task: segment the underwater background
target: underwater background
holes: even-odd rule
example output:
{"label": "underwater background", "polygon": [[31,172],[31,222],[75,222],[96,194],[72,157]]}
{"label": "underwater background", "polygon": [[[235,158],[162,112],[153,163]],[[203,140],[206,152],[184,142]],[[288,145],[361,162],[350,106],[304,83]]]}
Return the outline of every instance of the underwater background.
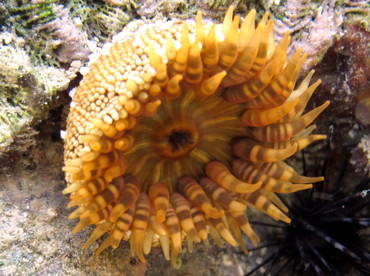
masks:
{"label": "underwater background", "polygon": [[[0,275],[247,275],[365,275],[370,273],[370,193],[370,8],[368,1],[290,1],[166,0],[109,0],[103,1],[63,0],[0,0]],[[281,197],[290,209],[291,225],[279,223],[257,212],[249,212],[249,217],[262,241],[257,249],[245,238],[248,256],[238,247],[196,244],[192,254],[184,252],[181,256],[179,268],[175,270],[164,258],[160,249],[153,248],[145,265],[130,255],[128,243],[124,242],[115,250],[108,249],[96,258],[97,243],[86,250],[80,248],[91,231],[85,230],[73,235],[74,222],[68,219],[68,197],[61,194],[65,184],[63,171],[63,141],[60,134],[65,128],[71,99],[69,93],[83,79],[80,71],[87,65],[90,55],[95,53],[117,33],[124,29],[131,30],[146,20],[181,19],[193,18],[198,10],[202,11],[203,17],[220,23],[229,5],[236,6],[235,13],[243,15],[253,8],[257,10],[258,21],[267,10],[275,21],[275,38],[278,42],[288,30],[292,36],[289,54],[300,48],[309,55],[300,74],[305,75],[312,69],[316,70],[312,81],[323,80],[307,107],[311,109],[328,99],[332,105],[314,122],[317,126],[315,132],[328,135],[328,139],[312,146],[287,161],[305,176],[325,176],[325,181],[314,184],[314,189]]]}

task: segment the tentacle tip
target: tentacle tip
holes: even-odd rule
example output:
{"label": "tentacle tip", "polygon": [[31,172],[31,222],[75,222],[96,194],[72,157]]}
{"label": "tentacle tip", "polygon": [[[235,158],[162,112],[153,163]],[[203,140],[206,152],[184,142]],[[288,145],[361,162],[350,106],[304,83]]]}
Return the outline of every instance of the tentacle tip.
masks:
{"label": "tentacle tip", "polygon": [[82,248],[83,250],[90,246],[91,244],[87,242],[85,243],[81,246],[81,250]]}
{"label": "tentacle tip", "polygon": [[211,211],[210,216],[210,217],[215,218],[221,218],[224,214],[225,213],[224,210],[219,210],[215,209]]}
{"label": "tentacle tip", "polygon": [[62,192],[62,194],[67,194],[72,193],[67,189],[70,187],[65,188]]}
{"label": "tentacle tip", "polygon": [[261,181],[256,182],[255,184],[251,184],[253,185],[253,190],[249,192],[255,192],[256,191],[262,186],[263,182]]}
{"label": "tentacle tip", "polygon": [[159,210],[156,214],[156,219],[159,223],[163,223],[165,221],[166,217],[166,215],[164,211],[160,212]]}
{"label": "tentacle tip", "polygon": [[198,233],[193,233],[190,237],[189,235],[189,240],[190,238],[191,242],[197,243],[200,243],[201,241],[200,237],[196,234]]}
{"label": "tentacle tip", "polygon": [[69,209],[75,206],[75,202],[74,201],[70,201],[67,205],[66,208]]}
{"label": "tentacle tip", "polygon": [[228,241],[231,246],[235,247],[239,244],[234,240],[235,239]]}
{"label": "tentacle tip", "polygon": [[141,262],[145,264],[147,261],[142,253],[141,254],[137,254],[137,255]]}
{"label": "tentacle tip", "polygon": [[69,220],[71,220],[79,217],[73,213],[71,213],[68,217]]}
{"label": "tentacle tip", "polygon": [[84,227],[80,226],[81,225],[76,225],[74,229],[72,231],[73,234],[75,234],[82,230]]}
{"label": "tentacle tip", "polygon": [[100,256],[101,254],[105,249],[104,247],[104,249],[100,249],[100,246],[97,251],[96,250],[94,255],[96,256]]}
{"label": "tentacle tip", "polygon": [[218,210],[215,208],[214,208],[207,210],[202,210],[205,212],[206,216],[207,217],[215,219],[219,219],[220,218],[224,215],[224,211],[222,210]]}
{"label": "tentacle tip", "polygon": [[206,230],[200,230],[198,234],[202,241],[203,239],[203,241],[206,240],[208,238],[208,234]]}
{"label": "tentacle tip", "polygon": [[[113,209],[111,214],[110,215],[109,220],[110,222],[114,222],[127,210],[124,208],[118,208],[118,210],[114,208]],[[116,207],[119,205],[114,206]]]}

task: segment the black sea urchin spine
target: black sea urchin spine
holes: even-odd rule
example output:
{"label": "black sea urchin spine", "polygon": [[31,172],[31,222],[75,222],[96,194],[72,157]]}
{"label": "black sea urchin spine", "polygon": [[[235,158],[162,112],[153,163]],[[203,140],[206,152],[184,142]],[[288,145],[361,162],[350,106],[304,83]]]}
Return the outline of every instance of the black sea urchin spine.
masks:
{"label": "black sea urchin spine", "polygon": [[[264,245],[249,250],[251,251],[266,249],[270,254],[262,262],[251,269],[246,275],[255,275],[264,266],[266,275],[366,275],[370,274],[370,245],[369,241],[370,225],[369,207],[370,199],[370,179],[366,177],[360,180],[355,180],[349,183],[345,179],[353,172],[346,160],[342,165],[341,172],[336,181],[331,182],[327,181],[315,184],[313,189],[296,193],[287,204],[290,210],[289,215],[292,221],[290,225],[274,223],[254,222],[255,225],[261,225],[268,228],[272,232],[271,236]],[[326,161],[323,166],[324,174],[330,171],[329,166],[334,166]]]}

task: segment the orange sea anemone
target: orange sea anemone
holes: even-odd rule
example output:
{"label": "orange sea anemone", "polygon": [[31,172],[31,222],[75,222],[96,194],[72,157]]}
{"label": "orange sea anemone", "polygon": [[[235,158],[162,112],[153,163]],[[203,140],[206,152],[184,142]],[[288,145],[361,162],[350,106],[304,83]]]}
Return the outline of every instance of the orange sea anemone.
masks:
{"label": "orange sea anemone", "polygon": [[148,254],[153,246],[161,245],[165,257],[175,265],[185,239],[190,250],[194,242],[208,242],[208,234],[218,243],[223,239],[233,246],[239,245],[247,252],[241,236],[243,231],[255,245],[260,240],[249,224],[246,214],[247,207],[256,208],[275,219],[289,223],[290,219],[285,214],[288,210],[275,193],[290,193],[311,188],[313,182],[322,181],[323,177],[303,177],[283,161],[316,140],[325,139],[325,135],[310,135],[315,126],[308,126],[328,106],[329,101],[302,116],[303,110],[320,81],[309,86],[313,71],[295,88],[299,72],[306,58],[299,49],[289,60],[286,53],[291,38],[287,33],[276,47],[273,36],[273,22],[267,13],[255,28],[255,10],[250,11],[239,27],[240,16],[233,17],[233,7],[230,7],[222,24],[204,23],[199,12],[195,21],[160,21],[144,24],[134,33],[116,41],[92,64],[74,95],[68,119],[65,140],[65,171],[68,185],[63,193],[70,193],[70,207],[77,207],[70,215],[70,219],[81,218],[73,232],[77,232],[89,225],[97,226],[83,247],[87,247],[104,234],[109,234],[96,252],[99,253],[109,246],[117,248],[122,240],[130,241],[131,253],[145,262],[144,254]]}

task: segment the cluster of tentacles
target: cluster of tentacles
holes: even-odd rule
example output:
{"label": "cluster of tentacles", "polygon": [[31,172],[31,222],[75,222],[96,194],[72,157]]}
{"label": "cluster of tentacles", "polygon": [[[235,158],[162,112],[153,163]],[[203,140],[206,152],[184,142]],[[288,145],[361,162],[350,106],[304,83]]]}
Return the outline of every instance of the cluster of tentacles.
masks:
{"label": "cluster of tentacles", "polygon": [[65,170],[68,187],[62,192],[71,194],[69,207],[77,207],[68,218],[81,218],[73,232],[77,232],[89,225],[97,226],[83,247],[87,247],[105,233],[109,234],[99,248],[97,254],[110,246],[116,249],[122,240],[130,240],[132,256],[136,255],[145,263],[144,254],[148,254],[152,246],[161,245],[165,258],[176,264],[177,255],[182,251],[182,243],[185,239],[190,251],[194,242],[208,242],[208,234],[219,244],[224,240],[233,246],[239,245],[247,252],[241,236],[243,231],[255,245],[260,240],[249,224],[246,214],[247,207],[254,207],[275,219],[289,223],[290,219],[285,214],[288,210],[275,193],[290,193],[311,188],[313,182],[321,181],[323,177],[303,177],[283,161],[316,140],[325,139],[325,135],[310,135],[315,126],[308,126],[328,106],[327,102],[302,116],[307,103],[320,81],[308,86],[313,73],[309,73],[296,89],[295,85],[302,65],[307,57],[299,50],[289,59],[286,53],[291,38],[288,34],[275,46],[272,21],[265,15],[255,28],[255,10],[247,15],[240,26],[240,16],[233,17],[233,6],[226,14],[223,24],[204,23],[199,12],[195,21],[163,21],[144,24],[133,34],[116,39],[115,43],[104,49],[102,55],[92,64],[74,95],[68,120],[65,141]]}

